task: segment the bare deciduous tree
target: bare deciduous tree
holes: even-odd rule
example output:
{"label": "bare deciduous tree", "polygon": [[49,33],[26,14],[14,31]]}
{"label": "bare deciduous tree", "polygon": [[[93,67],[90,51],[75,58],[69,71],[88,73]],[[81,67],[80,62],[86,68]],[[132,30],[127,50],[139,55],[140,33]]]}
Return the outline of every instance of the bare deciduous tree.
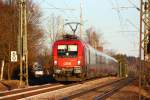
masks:
{"label": "bare deciduous tree", "polygon": [[55,16],[53,13],[50,17],[50,18],[47,25],[48,26],[47,29],[47,35],[49,35],[49,38],[52,44],[55,40],[59,39],[57,38],[63,34],[63,29],[64,21],[62,17],[60,16]]}
{"label": "bare deciduous tree", "polygon": [[93,47],[98,50],[103,51],[103,47],[102,38],[101,34],[96,31],[92,26],[91,28],[90,28],[86,30],[87,34],[87,42]]}
{"label": "bare deciduous tree", "polygon": [[[18,25],[19,20],[18,11],[17,0],[1,0],[0,3],[0,48],[1,46],[0,55],[0,60],[5,60],[6,64],[8,62],[10,62],[10,51],[14,50],[17,51],[17,37],[19,33],[18,30],[19,23]],[[38,53],[39,48],[41,47],[43,34],[42,30],[39,25],[40,25],[41,22],[40,21],[41,13],[37,5],[32,2],[34,0],[27,0],[27,25],[28,41],[28,45],[29,59],[29,63],[32,63],[37,55]]]}

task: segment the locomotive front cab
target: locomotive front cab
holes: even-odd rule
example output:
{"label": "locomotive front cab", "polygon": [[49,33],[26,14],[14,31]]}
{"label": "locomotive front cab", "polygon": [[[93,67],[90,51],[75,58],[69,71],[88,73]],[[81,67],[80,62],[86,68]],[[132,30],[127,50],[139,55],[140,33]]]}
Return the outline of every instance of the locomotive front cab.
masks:
{"label": "locomotive front cab", "polygon": [[74,41],[70,41],[66,42],[59,42],[55,48],[54,53],[56,53],[54,57],[54,76],[58,78],[56,79],[61,81],[61,79],[64,80],[75,80],[74,78],[80,77],[83,72],[83,63],[84,65],[83,57],[84,53],[83,52],[83,48],[80,42]]}

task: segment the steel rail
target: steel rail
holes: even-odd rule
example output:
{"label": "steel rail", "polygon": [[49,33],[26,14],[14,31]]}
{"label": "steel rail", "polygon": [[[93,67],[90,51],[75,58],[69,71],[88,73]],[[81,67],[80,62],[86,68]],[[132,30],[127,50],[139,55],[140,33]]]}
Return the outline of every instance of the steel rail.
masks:
{"label": "steel rail", "polygon": [[76,82],[75,84],[65,85],[63,85],[63,84],[59,86],[60,85],[55,85],[42,88],[38,89],[31,90],[31,89],[27,91],[24,90],[24,92],[21,92],[19,89],[20,92],[15,93],[15,91],[12,95],[11,92],[9,95],[5,95],[0,97],[0,100],[14,100],[23,98],[35,95],[48,92],[53,91],[55,90],[64,88],[75,85],[76,84],[77,84]]}
{"label": "steel rail", "polygon": [[[111,96],[119,90],[125,86],[129,84],[133,81],[135,80],[133,79],[129,78],[131,79],[121,81],[122,84],[119,83],[115,83],[115,87],[113,87],[113,88],[106,91],[105,91],[99,95],[93,98],[93,100],[104,100],[109,97]],[[112,85],[114,85],[113,83]]]}
{"label": "steel rail", "polygon": [[26,92],[27,91],[39,89],[52,86],[59,85],[58,83],[56,84],[49,84],[37,86],[30,87],[24,88],[15,89],[10,91],[6,91],[0,92],[0,97],[3,96],[14,94],[22,92]]}
{"label": "steel rail", "polygon": [[[57,84],[50,84],[46,85],[38,86],[27,88],[19,89],[10,91],[0,92],[0,100],[11,100],[9,99],[14,100],[19,99],[27,97],[36,95],[42,93],[44,93],[60,89],[68,87],[79,84],[84,83],[95,80],[97,79],[91,79],[93,80],[89,80],[82,82],[76,83],[72,83],[68,85],[67,83],[67,85],[65,84],[55,83]],[[58,86],[58,85],[62,85],[63,86]]]}
{"label": "steel rail", "polygon": [[[13,100],[25,98],[31,96],[33,96],[39,94],[48,92],[60,89],[69,87],[75,85],[80,84],[78,83],[73,83],[68,85],[67,83],[67,85],[63,84],[58,84],[58,82],[56,86],[56,84],[44,85],[36,87],[32,87],[23,89],[15,90],[5,92],[1,92],[0,95],[0,100]],[[93,80],[89,80],[82,82],[84,83],[95,80],[97,79],[91,79]],[[112,82],[108,84],[110,84],[114,83],[115,81]],[[106,85],[101,85],[101,87],[103,87]],[[117,80],[116,82],[119,81],[121,80]],[[92,90],[94,90],[93,88]],[[60,85],[62,86],[59,86]]]}
{"label": "steel rail", "polygon": [[115,80],[115,81],[104,84],[103,85],[101,84],[93,88],[87,90],[85,89],[79,92],[72,94],[71,95],[60,98],[59,100],[70,100],[75,98],[79,98],[78,97],[88,93],[92,91],[94,91],[100,88],[104,88],[105,87],[119,82],[123,80],[126,80],[126,77],[125,79],[123,78],[124,79]]}

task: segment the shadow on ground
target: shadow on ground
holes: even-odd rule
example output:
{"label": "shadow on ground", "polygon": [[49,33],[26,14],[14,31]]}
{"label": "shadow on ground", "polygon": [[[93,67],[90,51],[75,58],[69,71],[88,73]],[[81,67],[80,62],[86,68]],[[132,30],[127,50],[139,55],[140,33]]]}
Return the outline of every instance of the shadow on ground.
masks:
{"label": "shadow on ground", "polygon": [[52,76],[41,76],[43,77],[38,77],[30,78],[29,81],[29,85],[39,85],[51,83],[56,83],[56,82]]}

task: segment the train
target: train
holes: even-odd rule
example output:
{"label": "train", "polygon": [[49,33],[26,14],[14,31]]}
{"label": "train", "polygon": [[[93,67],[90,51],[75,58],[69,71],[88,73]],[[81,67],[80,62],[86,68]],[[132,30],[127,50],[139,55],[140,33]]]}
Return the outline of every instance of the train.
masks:
{"label": "train", "polygon": [[35,77],[40,78],[38,77],[43,77],[44,73],[44,68],[42,67],[43,66],[38,63],[36,61],[33,65],[33,69],[32,69]]}
{"label": "train", "polygon": [[85,42],[79,38],[75,35],[71,35],[67,34],[63,36],[63,38],[58,40],[54,42],[52,47],[53,65],[53,75],[55,80],[60,81],[83,81],[87,79],[96,78],[94,77],[112,76],[116,76],[118,75],[119,65],[118,61],[114,58],[106,54],[95,49]]}

